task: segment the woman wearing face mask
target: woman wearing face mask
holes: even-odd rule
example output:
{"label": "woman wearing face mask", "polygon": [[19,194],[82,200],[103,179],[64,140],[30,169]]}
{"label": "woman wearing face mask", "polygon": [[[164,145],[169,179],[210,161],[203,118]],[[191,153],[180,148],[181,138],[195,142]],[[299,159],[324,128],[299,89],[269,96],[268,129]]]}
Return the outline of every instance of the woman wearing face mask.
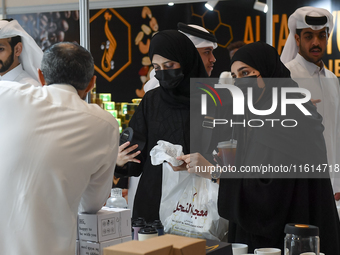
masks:
{"label": "woman wearing face mask", "polygon": [[[320,231],[320,252],[327,254],[340,254],[340,226],[328,173],[326,172],[316,179],[312,172],[310,176],[302,175],[298,177],[294,174],[284,173],[280,175],[276,173],[266,175],[251,173],[245,173],[237,179],[229,179],[226,173],[220,180],[219,200],[218,204],[220,216],[229,220],[228,243],[247,243],[251,253],[255,248],[272,247],[280,248],[283,252],[285,224],[290,223],[308,224],[318,226]],[[303,167],[307,164],[317,166],[327,163],[326,152],[323,133],[322,119],[310,101],[302,105],[312,114],[306,116],[294,105],[287,105],[287,116],[281,116],[280,92],[283,87],[297,87],[296,83],[290,79],[290,72],[281,62],[279,56],[274,48],[262,42],[257,42],[243,47],[236,52],[231,62],[231,70],[236,84],[246,95],[248,87],[253,89],[253,104],[255,109],[262,110],[270,109],[273,103],[273,87],[278,87],[278,107],[272,114],[263,116],[253,114],[248,108],[246,101],[244,118],[246,123],[251,119],[263,120],[265,124],[257,128],[247,126],[238,125],[236,165],[239,170],[241,166],[290,166]],[[274,126],[264,119],[295,119],[299,124],[295,127],[283,127],[280,122],[275,122]],[[291,99],[297,99],[305,97],[297,93],[291,93],[286,96]]]}
{"label": "woman wearing face mask", "polygon": [[[190,120],[189,116],[190,98],[190,78],[195,77],[208,77],[202,62],[200,56],[192,42],[183,34],[174,30],[160,31],[152,38],[149,51],[149,55],[156,72],[155,76],[159,81],[160,87],[146,93],[144,97],[128,125],[135,131],[146,137],[146,143],[144,148],[136,158],[132,159],[137,153],[130,155],[130,162],[120,167],[116,168],[116,172],[120,174],[132,176],[141,176],[135,197],[133,209],[133,218],[142,217],[148,222],[159,219],[159,209],[161,197],[162,175],[162,165],[152,166],[150,158],[150,150],[156,145],[158,140],[164,140],[174,144],[182,145],[184,154],[189,153],[190,139]],[[137,149],[131,146],[131,149]]]}

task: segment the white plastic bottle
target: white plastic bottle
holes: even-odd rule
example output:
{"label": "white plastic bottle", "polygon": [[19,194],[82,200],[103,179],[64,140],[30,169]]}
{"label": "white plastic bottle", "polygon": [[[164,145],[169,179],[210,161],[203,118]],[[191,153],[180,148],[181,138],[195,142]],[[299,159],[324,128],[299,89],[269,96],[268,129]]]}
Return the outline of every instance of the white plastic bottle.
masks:
{"label": "white plastic bottle", "polygon": [[111,189],[111,197],[109,197],[106,203],[106,206],[112,208],[127,208],[128,206],[126,201],[125,198],[122,197],[122,189],[120,188],[115,188]]}

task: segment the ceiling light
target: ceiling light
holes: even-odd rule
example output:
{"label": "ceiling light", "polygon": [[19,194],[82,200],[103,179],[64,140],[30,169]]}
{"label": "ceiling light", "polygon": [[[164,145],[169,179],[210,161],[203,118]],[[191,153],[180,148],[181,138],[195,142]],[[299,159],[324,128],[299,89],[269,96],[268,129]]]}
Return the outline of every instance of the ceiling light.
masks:
{"label": "ceiling light", "polygon": [[255,1],[253,8],[256,10],[261,11],[263,11],[261,12],[267,13],[268,9],[268,5],[264,3],[260,2],[256,0]]}
{"label": "ceiling light", "polygon": [[174,2],[170,2],[169,1],[168,6],[173,6],[174,4]]}
{"label": "ceiling light", "polygon": [[218,2],[219,1],[208,1],[205,5],[205,6],[208,10],[212,11]]}

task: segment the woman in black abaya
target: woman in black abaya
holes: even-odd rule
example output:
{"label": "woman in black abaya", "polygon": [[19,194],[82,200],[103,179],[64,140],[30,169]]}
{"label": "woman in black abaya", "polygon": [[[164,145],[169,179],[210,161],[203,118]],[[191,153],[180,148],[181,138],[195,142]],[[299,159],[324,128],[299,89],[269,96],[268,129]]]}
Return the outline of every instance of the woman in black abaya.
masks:
{"label": "woman in black abaya", "polygon": [[[284,238],[284,228],[286,223],[298,223],[318,226],[320,231],[320,251],[328,255],[340,254],[340,226],[328,173],[315,178],[313,174],[306,176],[289,175],[285,173],[281,175],[272,174],[265,176],[246,173],[240,179],[220,178],[219,200],[218,204],[220,216],[229,220],[229,228],[228,241],[232,243],[238,242],[248,244],[250,253],[256,248],[275,247],[283,250]],[[239,170],[241,166],[299,166],[303,167],[307,164],[316,166],[327,163],[326,152],[323,133],[322,119],[310,101],[302,105],[312,114],[306,116],[294,105],[287,105],[287,116],[281,116],[280,91],[278,95],[279,100],[277,110],[268,116],[259,116],[252,113],[246,108],[245,120],[259,119],[265,122],[264,126],[256,128],[238,126],[236,166]],[[253,100],[255,109],[264,110],[271,108],[273,102],[272,97],[272,87],[277,87],[279,91],[284,87],[297,87],[296,83],[290,79],[290,72],[281,62],[279,56],[274,48],[262,42],[256,42],[240,48],[233,57],[231,70],[235,80],[235,85],[240,87],[246,93],[248,87],[253,87]],[[295,119],[299,125],[295,127],[283,127],[280,122],[275,122],[274,128],[266,119]],[[288,97],[298,99],[305,97],[297,93],[290,93]]]}
{"label": "woman in black abaya", "polygon": [[174,30],[160,31],[152,38],[149,51],[149,55],[156,71],[155,77],[159,80],[161,86],[146,93],[144,97],[129,123],[133,130],[146,138],[146,143],[144,148],[136,159],[141,163],[129,162],[123,167],[116,168],[116,173],[132,176],[141,176],[134,200],[133,213],[133,218],[142,217],[149,223],[159,218],[159,210],[161,197],[162,177],[162,165],[152,166],[150,158],[150,150],[156,145],[158,140],[164,140],[174,144],[182,145],[184,153],[189,153],[190,141],[190,119],[189,115],[190,101],[190,78],[195,77],[208,77],[199,54],[192,42],[183,34]]}

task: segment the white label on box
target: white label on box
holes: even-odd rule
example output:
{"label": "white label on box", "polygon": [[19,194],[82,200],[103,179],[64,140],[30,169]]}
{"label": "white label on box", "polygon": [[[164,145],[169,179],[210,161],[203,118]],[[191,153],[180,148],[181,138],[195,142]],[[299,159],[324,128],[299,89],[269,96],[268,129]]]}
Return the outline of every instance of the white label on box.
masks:
{"label": "white label on box", "polygon": [[102,235],[104,236],[114,234],[116,234],[116,226],[115,222],[117,217],[111,217],[113,218],[103,219],[101,222],[102,228],[101,226]]}
{"label": "white label on box", "polygon": [[110,210],[107,210],[104,209],[97,212],[97,214],[90,214],[82,213],[78,214],[78,220],[79,240],[83,240],[95,242],[101,242],[118,238],[131,235],[131,225],[130,210],[126,209],[118,209],[112,210],[113,208],[109,208]]}
{"label": "white label on box", "polygon": [[79,235],[79,239],[82,240],[94,241],[94,242],[98,241],[98,232],[97,215],[87,214],[79,214],[78,217],[78,225]]}
{"label": "white label on box", "polygon": [[118,227],[119,237],[131,236],[131,211],[130,209],[112,208],[107,207],[103,207],[102,210],[119,213],[119,219],[115,220],[118,222],[119,222]]}
{"label": "white label on box", "polygon": [[122,243],[121,242],[121,238],[117,238],[119,239],[115,239],[98,243],[99,242],[80,241],[80,255],[103,255],[103,249],[110,246],[111,246]]}
{"label": "white label on box", "polygon": [[99,247],[99,243],[84,241],[80,241],[80,255],[100,255]]}

